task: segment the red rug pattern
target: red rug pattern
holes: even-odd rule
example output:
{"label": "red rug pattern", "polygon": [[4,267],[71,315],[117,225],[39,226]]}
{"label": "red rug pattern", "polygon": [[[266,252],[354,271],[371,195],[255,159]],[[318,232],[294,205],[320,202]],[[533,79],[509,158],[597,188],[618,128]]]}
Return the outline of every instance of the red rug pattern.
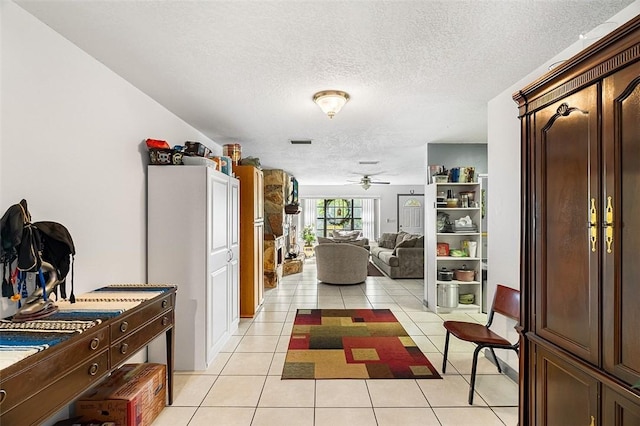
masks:
{"label": "red rug pattern", "polygon": [[295,320],[282,375],[283,379],[415,379],[442,378],[433,366],[400,324],[389,309],[298,309]]}

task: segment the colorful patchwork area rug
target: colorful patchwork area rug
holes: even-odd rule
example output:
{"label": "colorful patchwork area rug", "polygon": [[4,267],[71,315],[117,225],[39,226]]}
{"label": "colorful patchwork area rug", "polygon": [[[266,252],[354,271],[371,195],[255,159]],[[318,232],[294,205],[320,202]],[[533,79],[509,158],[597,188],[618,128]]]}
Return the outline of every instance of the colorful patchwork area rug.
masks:
{"label": "colorful patchwork area rug", "polygon": [[281,379],[437,379],[441,377],[389,309],[298,309],[295,320]]}

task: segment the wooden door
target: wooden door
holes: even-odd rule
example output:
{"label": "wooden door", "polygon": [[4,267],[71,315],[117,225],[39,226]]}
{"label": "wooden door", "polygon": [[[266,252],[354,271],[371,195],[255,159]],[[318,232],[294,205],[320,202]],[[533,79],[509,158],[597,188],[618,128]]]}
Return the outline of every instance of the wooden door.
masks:
{"label": "wooden door", "polygon": [[264,221],[264,183],[263,174],[262,170],[255,168],[253,169],[254,176],[253,183],[255,200],[254,201],[254,221]]}
{"label": "wooden door", "polygon": [[589,226],[592,207],[599,205],[599,166],[598,85],[593,85],[536,112],[532,121],[535,161],[535,206],[534,250],[536,333],[540,336],[592,363],[597,364],[599,359],[599,297],[598,252],[591,243],[591,230],[597,231],[596,224]]}
{"label": "wooden door", "polygon": [[263,260],[264,252],[264,226],[262,222],[259,222],[253,227],[254,231],[254,239],[255,243],[254,248],[253,261],[254,275],[253,273],[254,307],[254,313],[262,303],[264,298],[264,258]]}
{"label": "wooden door", "polygon": [[603,347],[605,370],[632,385],[640,379],[640,209],[640,63],[636,62],[605,79],[603,86],[603,135],[605,147],[604,153],[606,169],[605,182],[605,196],[601,208],[604,214],[609,209],[611,218],[603,217],[603,222],[607,222],[601,243],[604,269],[603,276],[603,287],[604,343]]}
{"label": "wooden door", "polygon": [[631,395],[628,391],[623,394],[618,392],[607,386],[603,386],[602,399],[602,426],[636,426],[640,425],[640,406],[638,403],[638,397]]}
{"label": "wooden door", "polygon": [[536,382],[535,401],[536,417],[535,424],[540,426],[597,425],[599,405],[598,396],[598,381],[571,362],[537,345],[536,350]]}

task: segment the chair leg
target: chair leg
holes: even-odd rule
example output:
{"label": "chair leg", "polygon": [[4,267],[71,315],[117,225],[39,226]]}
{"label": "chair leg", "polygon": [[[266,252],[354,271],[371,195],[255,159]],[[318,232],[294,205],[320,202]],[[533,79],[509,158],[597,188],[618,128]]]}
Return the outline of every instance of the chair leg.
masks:
{"label": "chair leg", "polygon": [[443,375],[446,371],[447,360],[449,341],[450,333],[451,332],[447,331],[445,342],[444,353],[443,362],[442,371]]}
{"label": "chair leg", "polygon": [[494,351],[493,347],[489,347],[489,349],[493,357],[495,363],[497,367],[497,369],[499,373],[502,373],[501,367],[499,362]]}
{"label": "chair leg", "polygon": [[473,405],[474,391],[476,378],[477,364],[478,355],[483,346],[477,346],[475,350],[474,351],[472,367],[471,380],[470,388],[469,393],[469,397],[468,399],[469,405]]}

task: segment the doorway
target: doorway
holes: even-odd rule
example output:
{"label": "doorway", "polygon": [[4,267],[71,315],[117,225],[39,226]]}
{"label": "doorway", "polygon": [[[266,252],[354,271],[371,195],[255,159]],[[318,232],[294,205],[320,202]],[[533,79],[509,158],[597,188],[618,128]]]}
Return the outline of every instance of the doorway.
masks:
{"label": "doorway", "polygon": [[398,211],[398,231],[403,231],[412,234],[424,235],[424,215],[425,211],[424,204],[424,194],[398,194],[398,199],[397,203]]}

